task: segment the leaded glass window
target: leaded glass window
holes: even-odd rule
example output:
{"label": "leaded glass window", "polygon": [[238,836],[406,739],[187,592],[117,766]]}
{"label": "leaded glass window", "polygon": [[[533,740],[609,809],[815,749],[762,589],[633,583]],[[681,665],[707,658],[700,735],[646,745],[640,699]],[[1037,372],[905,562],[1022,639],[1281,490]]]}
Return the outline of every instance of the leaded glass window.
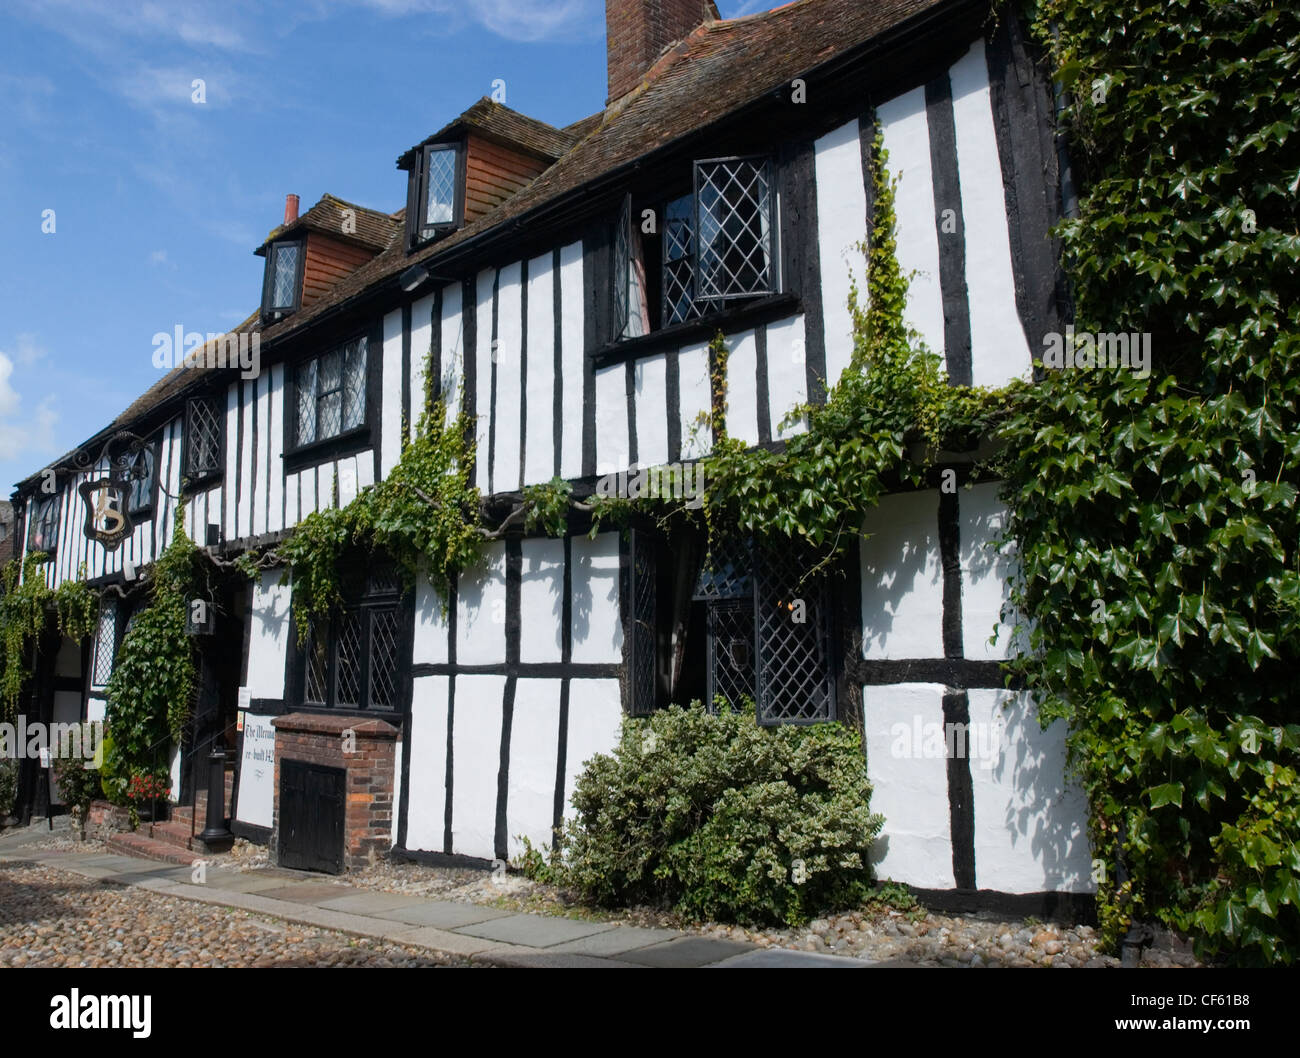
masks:
{"label": "leaded glass window", "polygon": [[296,382],[297,405],[295,419],[297,444],[301,446],[332,437],[364,425],[365,418],[367,342],[361,337],[316,359],[301,364],[297,369]]}
{"label": "leaded glass window", "polygon": [[214,397],[191,398],[187,404],[186,431],[186,458],[185,463],[187,476],[193,480],[220,471],[222,467],[221,448],[221,412],[218,400]]}
{"label": "leaded glass window", "polygon": [[275,245],[272,249],[272,275],[270,300],[267,309],[274,310],[294,309],[297,304],[297,286],[300,245],[294,241]]}
{"label": "leaded glass window", "polygon": [[112,674],[115,659],[117,622],[117,599],[108,596],[102,604],[95,635],[91,682],[92,687],[100,688],[106,686]]}
{"label": "leaded glass window", "polygon": [[455,199],[456,151],[454,147],[430,149],[427,159],[427,166],[424,223],[431,226],[453,223],[455,218]]}
{"label": "leaded glass window", "polygon": [[771,168],[766,157],[698,161],[695,167],[696,231],[696,299],[714,301],[774,292],[774,236]]}
{"label": "leaded glass window", "polygon": [[152,508],[155,476],[155,451],[153,445],[147,445],[130,457],[130,479],[128,505],[131,514]]}
{"label": "leaded glass window", "polygon": [[44,552],[52,554],[56,548],[59,526],[59,501],[57,496],[51,496],[41,500],[34,500],[29,517],[28,536],[28,550],[34,552]]}
{"label": "leaded glass window", "polygon": [[399,659],[402,651],[400,591],[398,578],[385,572],[369,578],[365,593],[331,619],[314,622],[303,652],[303,704],[350,710],[394,710],[399,708]]}
{"label": "leaded glass window", "polygon": [[683,322],[700,315],[700,306],[694,298],[695,247],[692,198],[687,194],[665,205],[662,232],[663,245],[662,288],[662,317],[665,325]]}

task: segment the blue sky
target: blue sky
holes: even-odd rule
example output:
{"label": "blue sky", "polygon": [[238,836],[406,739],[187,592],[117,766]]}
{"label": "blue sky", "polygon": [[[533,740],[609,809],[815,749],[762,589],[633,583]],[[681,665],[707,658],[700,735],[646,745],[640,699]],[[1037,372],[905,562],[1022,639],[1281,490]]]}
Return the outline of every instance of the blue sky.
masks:
{"label": "blue sky", "polygon": [[[194,0],[7,0],[0,12],[0,493],[97,432],[160,376],[152,364],[152,335],[182,326],[191,331],[222,331],[244,319],[260,299],[262,261],[251,252],[282,218],[285,193],[299,193],[304,211],[324,193],[391,212],[404,204],[405,186],[394,159],[504,80],[508,106],[560,126],[600,109],[605,92],[603,0],[322,0],[259,4]],[[777,0],[718,0],[724,18],[778,6]],[[203,80],[205,102],[194,102],[194,80]],[[51,209],[55,231],[41,231]]]}

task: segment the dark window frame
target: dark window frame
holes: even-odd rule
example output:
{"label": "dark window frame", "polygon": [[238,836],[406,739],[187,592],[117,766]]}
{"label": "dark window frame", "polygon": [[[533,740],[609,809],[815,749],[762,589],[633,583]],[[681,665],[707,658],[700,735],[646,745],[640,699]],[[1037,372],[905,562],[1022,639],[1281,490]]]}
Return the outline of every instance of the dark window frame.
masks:
{"label": "dark window frame", "polygon": [[[693,162],[692,193],[694,254],[694,283],[693,300],[709,306],[779,294],[781,276],[779,234],[779,194],[777,165],[772,154],[750,154],[715,158],[697,159]],[[764,171],[767,188],[767,201],[766,222],[769,241],[766,272],[766,282],[762,289],[753,289],[736,292],[706,295],[703,270],[705,254],[701,242],[701,169],[706,166],[738,165],[744,163],[758,163]]]}
{"label": "dark window frame", "polygon": [[[364,589],[350,591],[339,611],[313,625],[305,641],[301,643],[293,636],[292,679],[289,701],[299,710],[329,714],[357,714],[386,717],[400,716],[405,710],[405,674],[409,659],[412,594],[402,586],[395,569],[366,556],[371,571],[378,569],[388,583],[376,588],[370,575]],[[391,657],[390,683],[392,698],[388,705],[374,705],[375,675],[375,630],[381,614],[391,620],[395,629]],[[358,656],[355,662],[358,691],[356,704],[338,702],[343,622],[360,619]],[[308,666],[319,639],[325,639],[325,702],[309,695]]]}
{"label": "dark window frame", "polygon": [[[414,250],[456,230],[463,224],[466,199],[467,153],[465,140],[455,140],[448,142],[425,144],[418,152],[412,165],[408,187],[407,232],[408,250]],[[427,204],[430,159],[433,154],[448,151],[453,152],[454,191],[452,217],[450,221],[427,225],[424,220]]]}
{"label": "dark window frame", "polygon": [[[26,531],[26,549],[28,553],[41,552],[53,557],[57,552],[58,542],[62,519],[62,492],[57,492],[41,499],[38,493],[29,500]],[[50,538],[48,546],[38,546],[34,540],[37,526],[47,526]]]}
{"label": "dark window frame", "polygon": [[[374,423],[378,421],[374,408],[376,393],[376,362],[382,358],[382,343],[377,347],[373,330],[362,330],[353,333],[319,353],[296,361],[286,371],[284,426],[286,469],[294,469],[311,461],[314,456],[340,455],[367,448]],[[363,343],[366,357],[362,390],[364,406],[359,425],[343,429],[342,400],[340,398],[340,430],[323,438],[319,434],[321,392],[316,393],[316,430],[312,441],[300,442],[298,436],[298,415],[300,376],[309,364],[317,363],[332,353],[341,353],[340,384],[342,388],[346,369],[346,349],[358,340]],[[319,382],[319,365],[316,378]]]}
{"label": "dark window frame", "polygon": [[[116,665],[116,660],[124,633],[122,615],[124,607],[118,604],[118,599],[107,596],[102,600],[93,640],[91,646],[89,672],[89,688],[93,691],[101,691],[106,688]],[[111,657],[108,663],[108,678],[100,682],[96,682],[97,671],[99,667],[101,639],[100,634],[104,619],[111,607],[112,636]]]}
{"label": "dark window frame", "polygon": [[[303,282],[305,271],[306,243],[305,235],[296,235],[272,242],[267,248],[261,304],[261,312],[263,319],[269,321],[282,319],[295,312],[301,307]],[[286,306],[275,306],[271,304],[274,287],[274,280],[277,254],[279,250],[289,246],[295,246],[297,250],[297,258],[293,292],[293,304]]]}
{"label": "dark window frame", "polygon": [[[134,522],[146,520],[152,517],[156,508],[159,487],[158,472],[160,437],[156,435],[135,449],[129,449],[124,453],[128,467],[127,490],[127,505],[128,513]],[[135,470],[139,460],[147,458],[150,464],[148,487],[148,495],[140,502],[136,502],[136,483],[139,479],[135,475]]]}
{"label": "dark window frame", "polygon": [[[186,402],[182,442],[182,469],[181,480],[183,492],[191,492],[222,478],[225,471],[226,441],[226,409],[220,393],[192,395]],[[214,464],[202,467],[195,471],[192,467],[194,435],[194,406],[204,402],[211,406],[216,429],[215,446],[216,457]]]}

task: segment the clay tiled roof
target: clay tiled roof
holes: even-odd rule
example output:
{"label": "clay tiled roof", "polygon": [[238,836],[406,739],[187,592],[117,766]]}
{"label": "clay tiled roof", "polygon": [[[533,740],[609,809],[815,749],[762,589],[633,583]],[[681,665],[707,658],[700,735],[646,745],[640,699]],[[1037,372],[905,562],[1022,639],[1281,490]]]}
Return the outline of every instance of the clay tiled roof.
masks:
{"label": "clay tiled roof", "polygon": [[573,147],[579,137],[567,129],[561,130],[516,111],[487,97],[482,97],[454,120],[401,155],[397,161],[398,168],[408,168],[411,160],[419,149],[427,144],[442,141],[462,131],[471,130],[511,144],[548,159],[558,159]]}
{"label": "clay tiled roof", "polygon": [[705,23],[663,54],[639,86],[607,111],[580,121],[563,131],[587,129],[585,136],[560,159],[500,206],[420,253],[408,255],[397,245],[356,270],[309,308],[267,329],[265,338],[273,341],[418,262],[437,262],[438,257],[507,221],[522,221],[529,212],[579,193],[588,183],[756,101],[800,75],[909,20],[946,5],[943,0],[798,0],[775,10],[731,20]]}
{"label": "clay tiled roof", "polygon": [[[558,160],[526,186],[487,214],[416,254],[406,254],[401,237],[402,211],[390,215],[356,206],[358,235],[363,224],[379,254],[352,272],[312,305],[263,330],[263,341],[272,341],[297,330],[420,262],[436,267],[438,258],[507,222],[526,223],[530,213],[580,196],[588,184],[739,110],[806,73],[915,18],[960,4],[963,0],[799,0],[771,11],[730,20],[706,22],[662,54],[637,87],[608,109],[558,130],[484,98],[450,124],[401,156],[406,160],[418,147],[463,128],[473,128]],[[100,437],[153,409],[205,372],[200,369],[174,370],[130,406]],[[330,212],[350,205],[328,195],[295,223],[341,234],[341,216]],[[235,330],[257,329],[256,315]]]}
{"label": "clay tiled roof", "polygon": [[[404,209],[395,214],[388,214],[345,201],[327,193],[317,203],[291,223],[273,229],[255,253],[264,254],[269,242],[300,229],[312,230],[357,243],[377,251],[381,251],[398,244],[403,227]],[[346,210],[351,210],[356,230],[345,232]]]}

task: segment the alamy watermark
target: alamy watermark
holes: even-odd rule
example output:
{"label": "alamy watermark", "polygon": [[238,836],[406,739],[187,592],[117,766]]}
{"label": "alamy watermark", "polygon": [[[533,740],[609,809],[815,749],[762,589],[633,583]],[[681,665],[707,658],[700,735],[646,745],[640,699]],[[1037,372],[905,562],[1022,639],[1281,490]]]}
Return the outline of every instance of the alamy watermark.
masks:
{"label": "alamy watermark", "polygon": [[1147,332],[1107,332],[1101,333],[1077,332],[1070,324],[1063,335],[1058,332],[1049,332],[1044,337],[1043,366],[1051,370],[1121,368],[1132,370],[1137,378],[1145,379],[1151,375],[1151,334]]}
{"label": "alamy watermark", "polygon": [[897,759],[937,759],[941,758],[978,760],[980,768],[991,769],[1000,755],[1007,723],[999,717],[991,723],[926,722],[917,714],[910,725],[904,722],[895,723],[890,727],[891,745],[891,756]]}
{"label": "alamy watermark", "polygon": [[183,325],[177,323],[172,332],[156,332],[152,339],[153,348],[152,365],[161,370],[170,370],[175,368],[240,369],[242,378],[249,379],[256,378],[260,373],[260,333],[238,333],[186,332]]}
{"label": "alamy watermark", "polygon": [[47,767],[55,759],[82,759],[85,770],[98,769],[103,763],[103,726],[101,722],[59,723],[28,722],[26,715],[19,715],[17,724],[6,722],[0,723],[0,759],[40,759],[42,767]]}
{"label": "alamy watermark", "polygon": [[635,467],[599,478],[595,487],[595,495],[605,498],[638,499],[643,498],[661,498],[685,501],[685,507],[696,510],[702,506],[704,497],[704,463],[697,461],[654,466],[640,469]]}

